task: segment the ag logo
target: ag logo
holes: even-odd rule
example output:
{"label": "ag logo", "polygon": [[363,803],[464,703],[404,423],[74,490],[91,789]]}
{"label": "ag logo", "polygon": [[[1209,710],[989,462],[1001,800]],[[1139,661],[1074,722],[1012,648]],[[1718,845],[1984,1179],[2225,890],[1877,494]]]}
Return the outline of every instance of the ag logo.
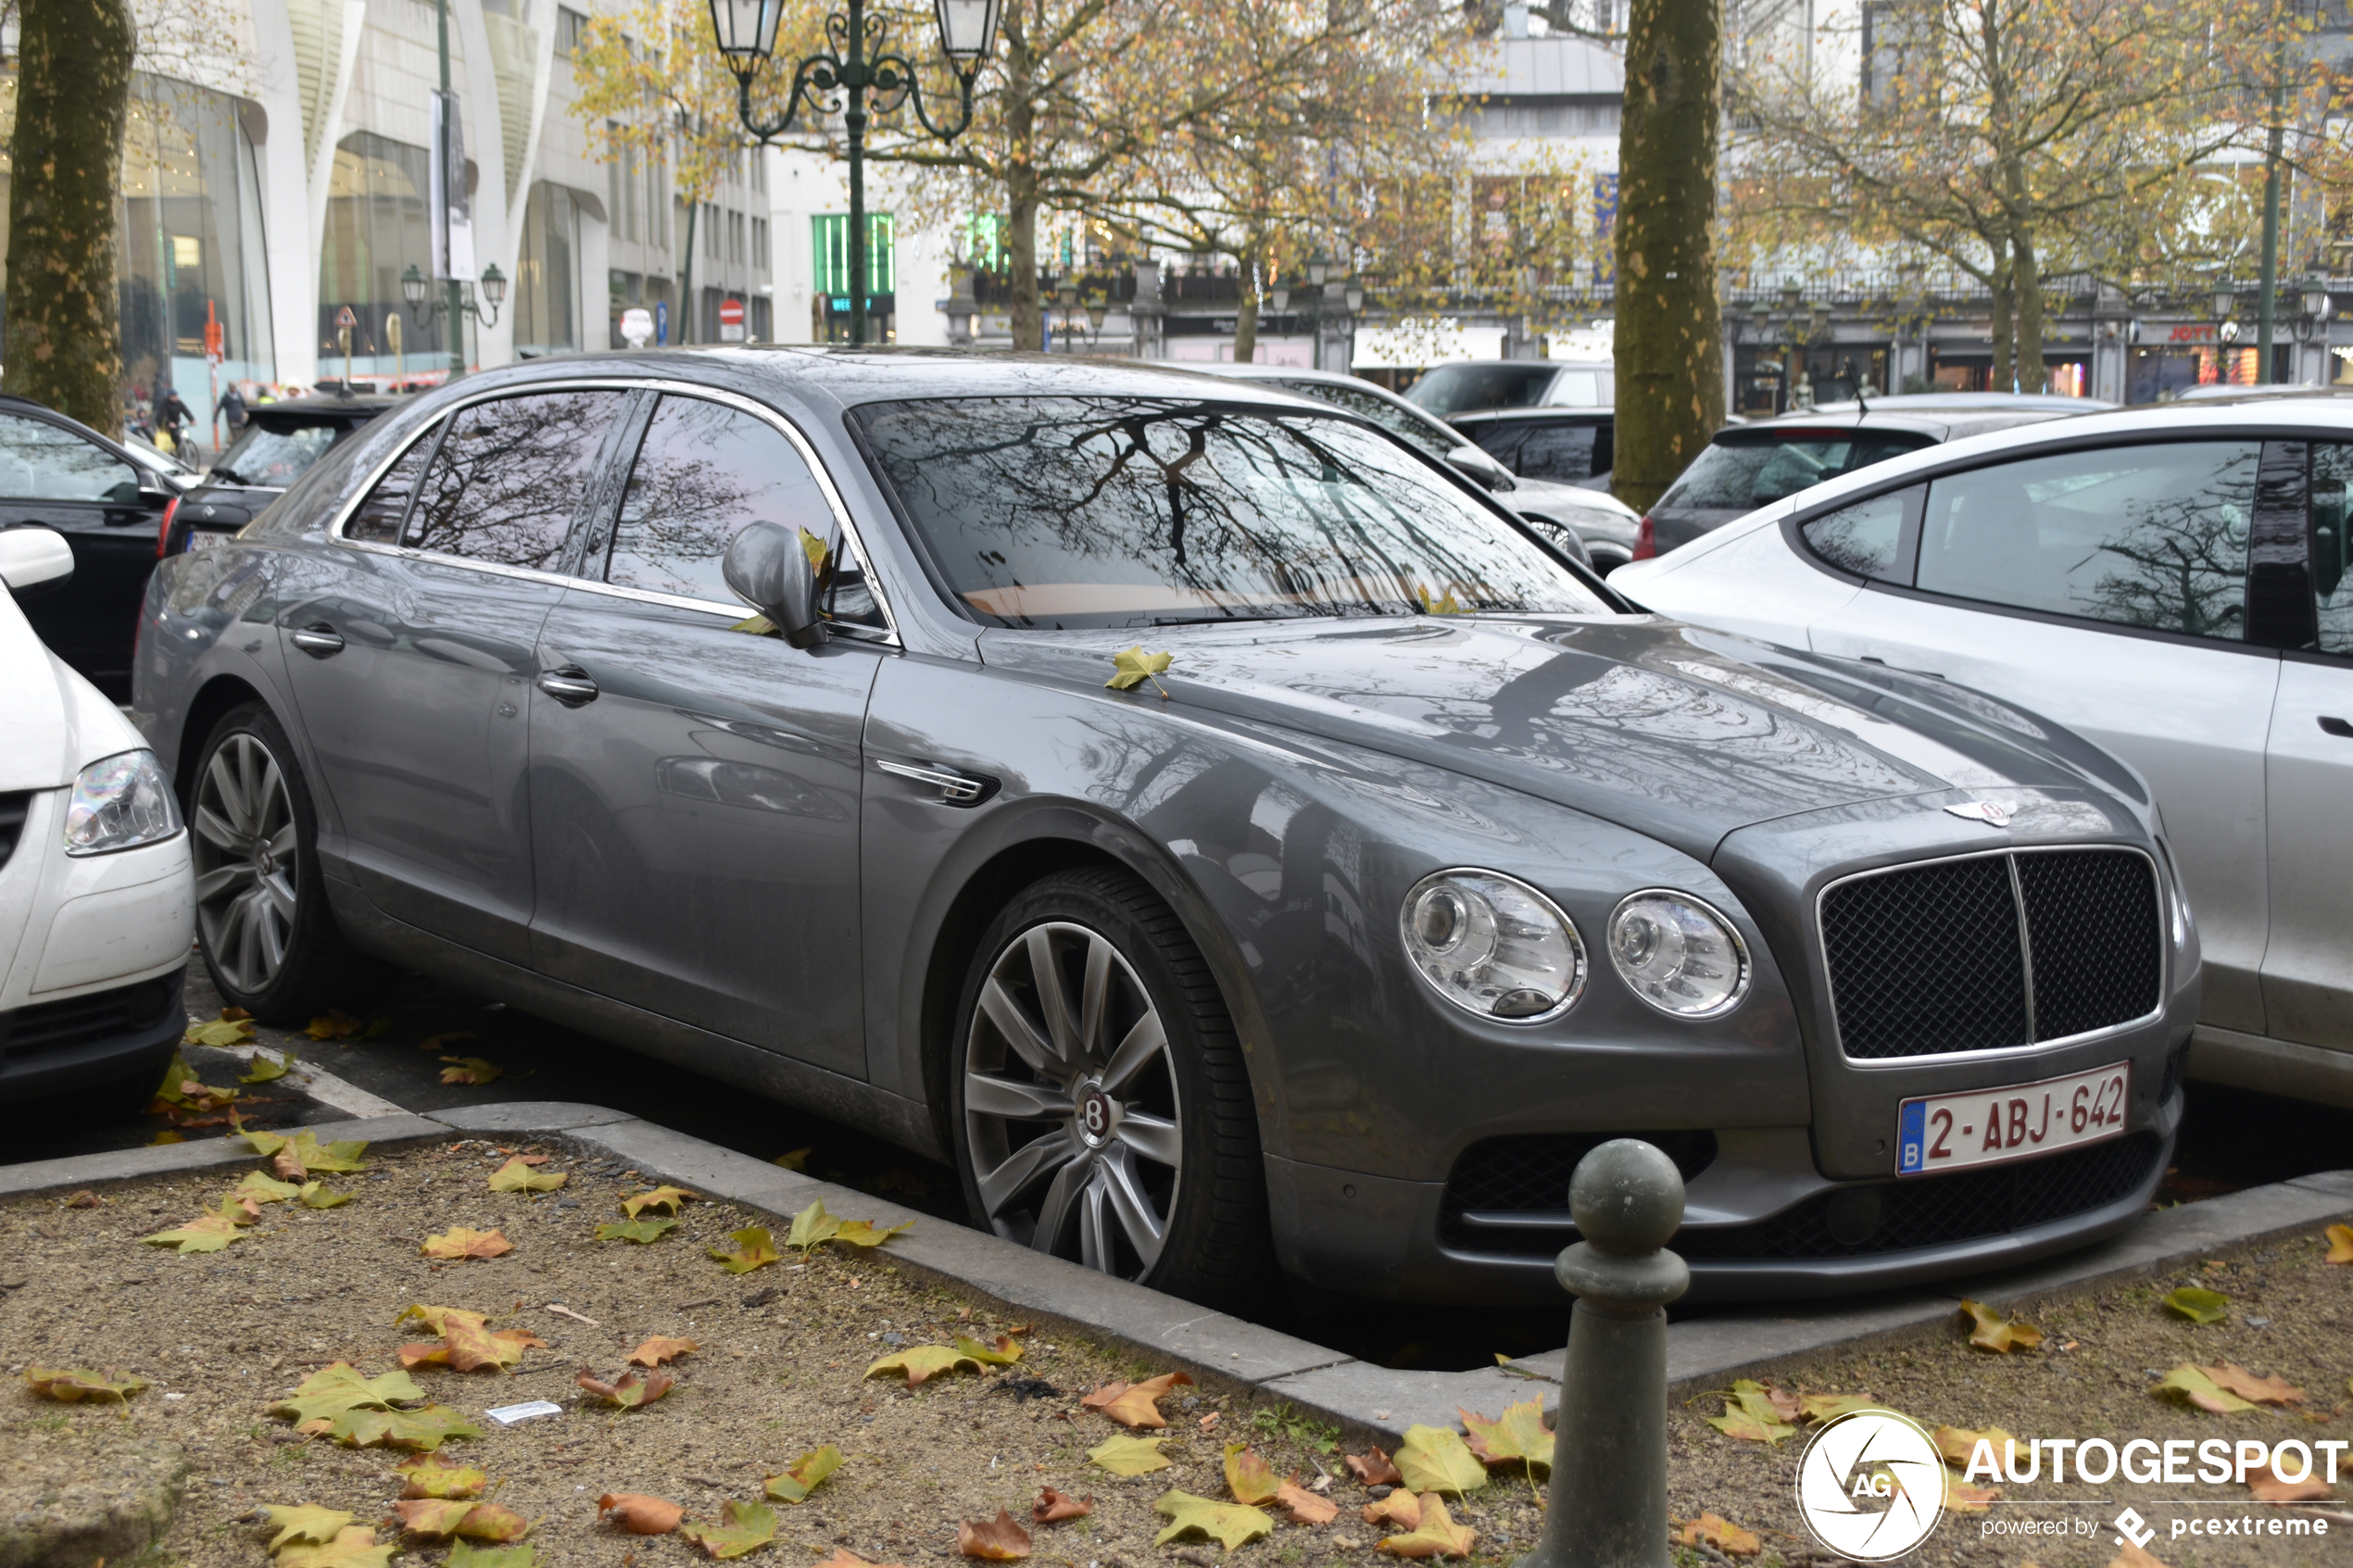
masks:
{"label": "ag logo", "polygon": [[1833,1554],[1860,1563],[1883,1562],[1902,1556],[1924,1541],[1942,1518],[1945,1465],[1927,1433],[1908,1418],[1886,1410],[1863,1410],[1838,1418],[1818,1430],[1802,1455],[1796,1486],[1799,1512],[1816,1539]]}

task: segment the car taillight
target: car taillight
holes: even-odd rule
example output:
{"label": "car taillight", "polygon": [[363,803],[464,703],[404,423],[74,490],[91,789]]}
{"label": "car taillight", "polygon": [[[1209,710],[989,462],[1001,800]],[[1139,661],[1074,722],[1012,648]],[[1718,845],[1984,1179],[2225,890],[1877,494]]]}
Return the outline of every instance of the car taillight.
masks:
{"label": "car taillight", "polygon": [[1632,549],[1630,558],[1636,560],[1654,558],[1657,554],[1655,525],[1651,518],[1645,514],[1640,521],[1636,541]]}
{"label": "car taillight", "polygon": [[160,520],[156,547],[157,559],[162,559],[167,552],[181,498],[176,495],[167,503]]}

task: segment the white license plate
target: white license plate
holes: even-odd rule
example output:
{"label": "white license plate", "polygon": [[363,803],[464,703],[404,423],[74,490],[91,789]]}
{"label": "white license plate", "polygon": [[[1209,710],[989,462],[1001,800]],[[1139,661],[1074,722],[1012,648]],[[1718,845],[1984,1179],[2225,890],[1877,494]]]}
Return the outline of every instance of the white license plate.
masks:
{"label": "white license plate", "polygon": [[187,548],[192,551],[216,546],[226,542],[234,536],[232,533],[215,532],[192,528],[187,540]]}
{"label": "white license plate", "polygon": [[1929,1174],[2032,1158],[2118,1136],[2125,1131],[2131,1076],[2131,1062],[2123,1060],[2095,1071],[2017,1085],[1908,1099],[1898,1108],[1898,1175]]}

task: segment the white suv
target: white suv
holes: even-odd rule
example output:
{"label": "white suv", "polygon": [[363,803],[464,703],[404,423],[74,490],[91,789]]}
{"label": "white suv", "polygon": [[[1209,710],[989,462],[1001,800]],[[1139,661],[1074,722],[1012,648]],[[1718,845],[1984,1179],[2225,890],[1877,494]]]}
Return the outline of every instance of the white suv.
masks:
{"label": "white suv", "polygon": [[131,1104],[154,1090],[185,1025],[181,992],[193,935],[194,887],[189,842],[169,780],[138,732],[97,689],[42,645],[16,598],[60,584],[73,572],[73,555],[62,535],[42,527],[19,527],[0,535],[0,1105],[69,1093],[97,1106]]}

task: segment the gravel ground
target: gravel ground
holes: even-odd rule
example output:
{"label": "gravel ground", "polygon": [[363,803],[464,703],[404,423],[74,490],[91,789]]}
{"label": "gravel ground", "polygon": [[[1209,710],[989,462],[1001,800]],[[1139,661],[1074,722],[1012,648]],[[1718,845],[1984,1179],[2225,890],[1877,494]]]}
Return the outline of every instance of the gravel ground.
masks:
{"label": "gravel ground", "polygon": [[[2353,1267],[2325,1265],[2325,1244],[2317,1236],[2221,1254],[2175,1277],[2028,1305],[2019,1314],[2045,1333],[2041,1348],[1994,1355],[1969,1346],[1961,1318],[1941,1340],[1820,1359],[1774,1378],[1779,1386],[1813,1393],[1862,1394],[1930,1427],[2000,1428],[2020,1438],[2193,1439],[2353,1439]],[[2000,1483],[2000,1499],[1978,1513],[1950,1514],[1908,1562],[2008,1568],[2032,1561],[2046,1568],[2099,1568],[2119,1555],[2113,1520],[2128,1504],[2160,1529],[2146,1549],[2170,1568],[2353,1563],[2353,1449],[2341,1454],[2326,1537],[2171,1536],[2173,1520],[2247,1518],[2281,1513],[2236,1484],[2082,1485],[2052,1485],[2047,1461],[2038,1483]],[[1765,1560],[1806,1553],[1793,1488],[1806,1433],[1774,1446],[1723,1436],[1704,1419],[1723,1413],[1723,1399],[1703,1396],[1670,1414],[1670,1503],[1680,1516],[1710,1510],[1764,1536]],[[2227,1361],[2302,1388],[2301,1402],[2223,1416],[2152,1395],[2158,1378],[2183,1363],[2211,1367]],[[2194,1285],[2229,1296],[2229,1322],[2197,1326],[2164,1311],[2158,1298],[2177,1286]],[[1988,1529],[2028,1519],[2076,1521],[2066,1537],[1989,1536]]]}
{"label": "gravel ground", "polygon": [[[1136,1568],[1161,1557],[1208,1563],[1222,1551],[1206,1541],[1153,1549],[1154,1499],[1170,1487],[1223,1499],[1223,1443],[1246,1436],[1282,1475],[1331,1473],[1344,1512],[1333,1526],[1289,1525],[1235,1555],[1264,1562],[1367,1562],[1378,1534],[1355,1515],[1367,1498],[1342,1468],[1333,1432],[1222,1393],[1179,1386],[1165,1399],[1172,1468],[1123,1479],[1088,1464],[1085,1450],[1125,1430],[1077,1402],[1102,1383],[1166,1372],[1067,1337],[1020,1336],[1027,1354],[1004,1378],[952,1373],[911,1390],[863,1371],[896,1348],[1011,1329],[990,1307],[903,1278],[882,1250],[824,1248],[736,1277],[704,1252],[758,1217],[723,1203],[689,1203],[680,1227],[648,1246],[591,1238],[597,1223],[621,1219],[615,1197],[652,1184],[546,1145],[568,1186],[543,1196],[488,1192],[485,1179],[507,1157],[487,1144],[369,1156],[366,1172],[324,1179],[355,1199],[321,1212],[272,1204],[248,1236],[220,1253],[182,1256],[135,1239],[188,1220],[242,1179],[242,1169],[107,1188],[102,1208],[71,1209],[53,1196],[0,1207],[0,1342],[14,1374],[30,1364],[118,1369],[151,1383],[124,1411],[0,1391],[0,1446],[22,1447],[81,1424],[128,1422],[139,1434],[179,1442],[192,1460],[186,1497],[158,1562],[262,1565],[265,1534],[243,1519],[263,1503],[323,1505],[380,1522],[402,1490],[394,1451],[302,1441],[267,1410],[312,1371],[343,1359],[371,1376],[397,1367],[397,1347],[429,1336],[392,1320],[412,1302],[477,1311],[545,1339],[509,1374],[416,1368],[419,1384],[487,1430],[442,1450],[491,1473],[495,1500],[530,1519],[539,1564],[677,1564],[702,1560],[683,1537],[626,1537],[598,1522],[603,1492],[654,1493],[715,1522],[724,1499],[758,1500],[764,1478],[821,1444],[838,1446],[849,1461],[802,1506],[777,1505],[777,1542],[751,1561],[802,1563],[840,1545],[884,1562],[957,1562],[957,1522],[1028,1515],[1044,1485],[1096,1500],[1091,1517],[1036,1528],[1036,1561],[1074,1568]],[[658,1403],[619,1413],[582,1402],[577,1370],[612,1378],[634,1346],[652,1335],[693,1337],[702,1348],[675,1363],[678,1386]],[[1537,1516],[1526,1482],[1491,1488],[1455,1516],[1481,1532],[1481,1560],[1532,1543]],[[515,1248],[497,1260],[434,1263],[419,1255],[422,1238],[454,1225],[499,1230]],[[503,1428],[482,1418],[484,1408],[543,1397],[565,1404],[564,1414]],[[1005,1386],[1014,1377],[1043,1379],[1051,1390],[1025,1399]],[[417,1546],[402,1561],[438,1562],[442,1548]]]}
{"label": "gravel ground", "polygon": [[[763,1478],[824,1443],[849,1457],[805,1505],[776,1507],[781,1527],[758,1562],[807,1562],[840,1545],[883,1562],[955,1562],[957,1523],[1027,1513],[1044,1486],[1096,1500],[1091,1517],[1036,1529],[1035,1560],[1066,1568],[1139,1568],[1155,1559],[1209,1564],[1221,1549],[1199,1540],[1155,1549],[1153,1501],[1169,1487],[1223,1499],[1223,1443],[1247,1437],[1281,1475],[1330,1475],[1340,1520],[1322,1528],[1288,1524],[1232,1555],[1249,1563],[1374,1563],[1378,1535],[1356,1512],[1371,1499],[1343,1470],[1334,1432],[1236,1393],[1178,1386],[1165,1401],[1173,1468],[1125,1480],[1088,1464],[1085,1451],[1123,1430],[1078,1401],[1101,1384],[1168,1371],[1073,1338],[1024,1335],[1025,1359],[1002,1376],[954,1372],[912,1390],[862,1372],[896,1348],[1012,1330],[990,1305],[904,1278],[882,1250],[825,1248],[736,1277],[704,1252],[756,1216],[724,1204],[688,1204],[680,1226],[648,1247],[592,1238],[621,1194],[650,1185],[635,1173],[549,1146],[466,1144],[370,1156],[366,1171],[325,1179],[355,1198],[325,1211],[272,1204],[245,1238],[220,1253],[182,1256],[136,1242],[212,1206],[242,1171],[110,1187],[97,1208],[31,1198],[0,1206],[0,1342],[9,1364],[116,1368],[152,1384],[123,1411],[0,1393],[0,1446],[22,1452],[100,1424],[181,1445],[192,1461],[186,1499],[156,1562],[264,1564],[263,1534],[247,1519],[260,1504],[312,1504],[386,1522],[400,1487],[394,1451],[302,1440],[267,1411],[308,1374],[340,1359],[372,1375],[396,1368],[397,1347],[427,1336],[392,1320],[412,1302],[477,1311],[543,1338],[511,1374],[417,1368],[419,1384],[487,1430],[444,1450],[491,1474],[495,1500],[529,1519],[539,1564],[658,1565],[700,1560],[683,1536],[623,1537],[597,1518],[603,1492],[653,1493],[714,1522],[725,1499],[757,1500]],[[2047,1336],[2041,1349],[1996,1357],[1947,1338],[1818,1361],[1775,1381],[1811,1393],[1867,1394],[1932,1426],[2000,1427],[2022,1436],[2353,1438],[2353,1268],[2325,1266],[2317,1237],[2211,1260],[2187,1276],[2027,1308]],[[2129,1501],[2160,1528],[2149,1549],[2169,1568],[2353,1563],[2353,1522],[2321,1538],[2170,1538],[2172,1518],[2270,1514],[2237,1486],[2055,1486],[2008,1484],[1984,1514],[1952,1515],[1912,1560],[1997,1568],[2101,1568],[2118,1555],[2108,1521]],[[1670,1412],[1670,1504],[1679,1519],[1711,1511],[1761,1535],[1759,1568],[1828,1561],[1802,1537],[1792,1493],[1804,1436],[1770,1447],[1727,1438],[1704,1423],[1722,1403],[1705,1396]],[[2226,1417],[2152,1398],[2155,1378],[2175,1365],[2229,1361],[2302,1387],[2301,1404]],[[667,1399],[618,1413],[584,1401],[575,1373],[614,1377],[633,1346],[657,1334],[697,1339]],[[1535,1544],[1541,1518],[1526,1480],[1501,1474],[1452,1512],[1479,1533],[1475,1562],[1500,1565]],[[457,1225],[500,1230],[514,1250],[491,1261],[432,1262],[419,1254],[423,1237]],[[485,1179],[512,1152],[545,1152],[569,1185],[549,1195],[492,1193]],[[2158,1293],[2192,1282],[2231,1297],[2229,1323],[2196,1327],[2163,1313]],[[1986,1520],[2091,1520],[2092,1530],[2058,1537],[1986,1537]],[[564,1413],[505,1429],[482,1418],[485,1408],[533,1399],[558,1400]],[[411,1541],[405,1562],[439,1562],[445,1549]],[[1710,1557],[1679,1548],[1680,1568],[1709,1568]],[[2335,1496],[2353,1497],[2353,1454]]]}

